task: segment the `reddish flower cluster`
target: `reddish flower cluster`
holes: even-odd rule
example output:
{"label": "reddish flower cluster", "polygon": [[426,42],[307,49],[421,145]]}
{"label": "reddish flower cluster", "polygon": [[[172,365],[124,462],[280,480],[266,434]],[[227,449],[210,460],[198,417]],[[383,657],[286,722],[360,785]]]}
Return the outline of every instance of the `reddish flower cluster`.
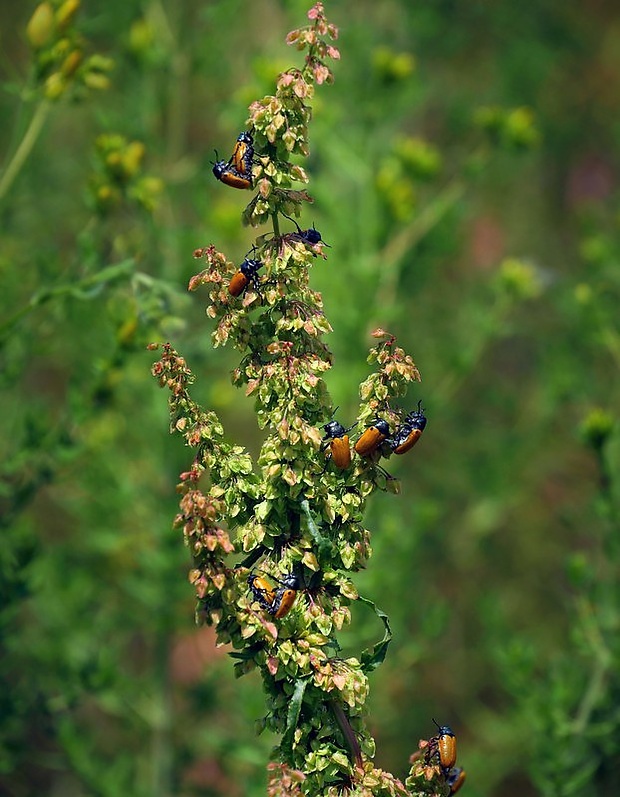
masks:
{"label": "reddish flower cluster", "polygon": [[313,21],[313,25],[295,30],[288,34],[286,41],[288,45],[295,45],[300,51],[308,47],[309,51],[306,57],[306,70],[312,73],[315,82],[319,85],[325,82],[333,83],[333,75],[323,60],[328,57],[337,60],[341,59],[339,50],[321,37],[329,36],[333,40],[338,39],[338,29],[335,25],[328,23],[325,17],[323,3],[318,1],[308,12],[308,18]]}

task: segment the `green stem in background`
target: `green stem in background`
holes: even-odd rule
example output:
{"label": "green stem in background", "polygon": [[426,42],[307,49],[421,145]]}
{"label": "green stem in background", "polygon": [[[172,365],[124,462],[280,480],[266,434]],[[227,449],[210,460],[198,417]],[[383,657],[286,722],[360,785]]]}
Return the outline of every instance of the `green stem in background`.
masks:
{"label": "green stem in background", "polygon": [[615,330],[610,327],[602,328],[602,340],[607,348],[615,363],[616,367],[620,367],[620,336]]}
{"label": "green stem in background", "polygon": [[597,660],[591,674],[589,682],[577,711],[575,719],[571,727],[572,735],[577,739],[581,739],[590,722],[592,713],[599,701],[605,690],[605,685],[609,668],[611,664],[611,656],[606,660]]}
{"label": "green stem in background", "polygon": [[[400,274],[400,266],[403,259],[431,230],[437,226],[465,195],[467,185],[461,178],[455,177],[433,198],[409,224],[392,237],[376,258],[380,280],[376,295],[376,308],[397,305],[397,291]],[[490,159],[487,153],[477,149],[471,153],[470,160],[480,161],[482,170],[487,167]]]}
{"label": "green stem in background", "polygon": [[20,320],[35,309],[53,299],[68,295],[73,295],[80,299],[80,294],[86,290],[127,277],[133,271],[135,264],[133,258],[102,269],[95,274],[89,275],[78,281],[62,284],[55,287],[44,287],[33,294],[28,303],[15,312],[0,325],[0,346]]}
{"label": "green stem in background", "polygon": [[571,732],[576,740],[580,740],[592,721],[592,714],[603,699],[606,691],[610,670],[613,666],[614,658],[609,646],[606,642],[606,630],[603,618],[612,614],[615,604],[615,589],[614,566],[618,561],[617,530],[617,519],[615,509],[613,485],[614,479],[606,455],[605,439],[601,439],[594,446],[599,473],[599,499],[602,506],[602,514],[605,522],[599,558],[606,563],[600,572],[606,574],[598,580],[597,598],[588,599],[584,596],[577,599],[577,609],[579,617],[579,625],[589,645],[593,661],[592,669],[571,726]]}
{"label": "green stem in background", "polygon": [[381,262],[394,265],[400,262],[407,252],[414,246],[432,229],[436,226],[464,195],[466,187],[461,180],[455,179],[444,188],[435,198],[412,222],[391,239],[378,257]]}
{"label": "green stem in background", "polygon": [[175,24],[171,21],[171,15],[160,0],[153,0],[149,6],[147,13],[168,51],[170,62],[170,67],[167,86],[166,141],[166,147],[168,166],[175,166],[184,155],[189,105],[188,88],[190,84],[188,80],[190,64],[186,48],[179,45],[178,28],[187,29],[187,22],[183,19],[181,24],[173,17]]}
{"label": "green stem in background", "polygon": [[50,102],[46,100],[42,100],[37,107],[22,140],[0,179],[0,201],[5,197],[30,154],[41,132],[46,121],[52,106]]}
{"label": "green stem in background", "polygon": [[280,236],[279,227],[279,223],[278,216],[277,212],[272,214],[272,220],[273,224],[274,234],[276,238]]}
{"label": "green stem in background", "polygon": [[392,238],[379,254],[376,259],[381,266],[377,268],[380,278],[377,290],[375,306],[381,308],[397,305],[397,291],[401,268],[401,262],[408,252],[435,227],[458,202],[463,196],[465,192],[465,184],[459,180],[454,180],[445,187],[435,198],[413,221]]}
{"label": "green stem in background", "polygon": [[[166,82],[166,89],[167,104],[164,113],[165,170],[167,181],[173,183],[179,181],[187,168],[186,147],[189,101],[189,82],[190,61],[186,49],[180,43],[180,30],[187,29],[185,22],[179,23],[179,16],[185,13],[182,7],[170,7],[169,12],[160,0],[152,0],[145,11],[145,17],[152,25],[166,52],[170,66]],[[166,191],[165,200],[162,204],[161,211],[164,221],[163,227],[173,229],[178,223],[173,206]],[[178,272],[181,267],[179,249],[162,240],[166,258],[170,264],[171,270]]]}
{"label": "green stem in background", "polygon": [[581,625],[589,640],[594,658],[594,663],[588,684],[579,705],[571,730],[573,736],[579,739],[589,725],[592,713],[600,700],[605,690],[606,678],[613,661],[613,657],[604,641],[596,614],[597,610],[587,601],[581,599],[578,603],[578,610],[580,615]]}
{"label": "green stem in background", "polygon": [[475,369],[490,345],[497,341],[497,331],[502,329],[510,313],[510,306],[500,299],[496,299],[494,305],[489,308],[488,320],[484,328],[478,331],[477,335],[471,334],[471,339],[463,351],[461,365],[450,372],[446,372],[439,383],[437,393],[443,396],[443,401],[448,402],[453,399],[460,389],[463,383]]}

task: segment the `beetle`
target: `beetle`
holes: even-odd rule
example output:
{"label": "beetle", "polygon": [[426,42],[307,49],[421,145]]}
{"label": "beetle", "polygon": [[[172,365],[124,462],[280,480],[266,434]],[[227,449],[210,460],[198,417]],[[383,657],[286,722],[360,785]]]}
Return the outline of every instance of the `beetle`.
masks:
{"label": "beetle", "polygon": [[237,138],[231,159],[228,163],[232,166],[239,175],[251,175],[254,155],[253,138],[250,131],[244,131]]}
{"label": "beetle", "polygon": [[265,577],[252,572],[248,577],[247,582],[254,599],[260,604],[263,609],[270,611],[274,601],[276,591],[271,584]]}
{"label": "beetle", "polygon": [[297,221],[286,214],[282,213],[283,216],[293,222],[297,228],[297,234],[302,241],[312,246],[322,242],[324,246],[331,248],[322,238],[321,233],[314,226],[306,230],[302,230]]}
{"label": "beetle", "polygon": [[430,740],[430,748],[432,748],[432,754],[438,752],[439,762],[444,771],[452,768],[456,762],[457,753],[456,742],[456,737],[450,726],[446,725],[439,725],[433,717],[433,721],[440,732]]}
{"label": "beetle", "polygon": [[357,425],[357,422],[351,426],[345,429],[338,421],[332,420],[321,427],[325,430],[325,434],[323,438],[324,442],[321,447],[321,450],[329,447],[332,459],[336,466],[342,469],[348,468],[351,463],[351,450],[349,444],[349,439],[348,432]]}
{"label": "beetle", "polygon": [[277,620],[289,613],[295,601],[299,587],[299,579],[292,573],[286,575],[281,579],[276,579],[280,585],[276,592],[272,603],[268,610]]}
{"label": "beetle", "polygon": [[259,260],[248,258],[247,255],[240,266],[238,271],[232,276],[228,286],[228,291],[231,296],[236,297],[242,293],[251,282],[258,291],[258,271],[264,264]]}
{"label": "beetle", "polygon": [[450,788],[450,795],[456,794],[463,784],[466,778],[466,771],[459,767],[452,767],[448,772],[446,776],[446,783]]}
{"label": "beetle", "polygon": [[374,452],[383,442],[388,436],[390,432],[389,424],[385,420],[377,418],[372,425],[366,429],[357,441],[354,446],[356,453],[363,457],[368,456]]}
{"label": "beetle", "polygon": [[[240,189],[247,189],[253,187],[251,172],[245,176],[238,171],[231,163],[231,161],[217,160],[214,162],[210,162],[214,165],[212,170],[215,177],[227,185]],[[215,151],[216,159],[219,157],[216,149]]]}
{"label": "beetle", "polygon": [[270,581],[262,575],[258,575],[252,572],[248,577],[247,581],[254,598],[262,608],[277,619],[284,617],[291,609],[295,601],[299,587],[299,580],[294,573],[285,574],[281,580],[271,575],[272,579],[278,582],[279,586],[275,589]]}
{"label": "beetle", "polygon": [[398,455],[402,455],[411,449],[417,442],[421,436],[427,423],[427,419],[419,401],[417,410],[410,412],[396,431],[392,439],[387,440],[393,452]]}

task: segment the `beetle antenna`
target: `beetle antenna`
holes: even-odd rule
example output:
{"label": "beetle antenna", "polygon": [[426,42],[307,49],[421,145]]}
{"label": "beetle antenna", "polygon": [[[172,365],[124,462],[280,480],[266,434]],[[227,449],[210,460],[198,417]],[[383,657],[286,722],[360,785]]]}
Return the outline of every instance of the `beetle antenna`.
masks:
{"label": "beetle antenna", "polygon": [[[322,245],[328,248],[330,248],[332,247],[328,244],[322,239],[319,241],[323,244]],[[316,232],[318,232],[316,229],[314,222],[312,224],[312,229]],[[320,237],[320,233],[319,232],[319,237]]]}
{"label": "beetle antenna", "polygon": [[286,218],[293,222],[296,226],[299,234],[303,233],[302,232],[301,228],[298,223],[295,219],[289,216],[282,211],[281,210],[281,214]]}
{"label": "beetle antenna", "polygon": [[329,417],[329,419],[327,423],[320,426],[320,428],[325,428],[331,421],[338,410],[340,406],[337,406],[332,412]]}

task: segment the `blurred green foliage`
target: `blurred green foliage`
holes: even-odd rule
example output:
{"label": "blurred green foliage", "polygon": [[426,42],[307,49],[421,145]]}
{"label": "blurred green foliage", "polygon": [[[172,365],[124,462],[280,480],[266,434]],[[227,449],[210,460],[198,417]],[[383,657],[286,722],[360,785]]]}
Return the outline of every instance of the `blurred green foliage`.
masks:
{"label": "blurred green foliage", "polygon": [[[379,324],[397,335],[419,364],[429,424],[420,445],[395,468],[404,497],[379,496],[368,518],[375,556],[357,586],[391,616],[394,639],[385,663],[372,679],[370,725],[378,744],[377,763],[395,772],[437,718],[456,729],[468,795],[593,795],[618,793],[620,784],[619,573],[619,383],[620,207],[614,187],[618,156],[620,17],[612,0],[586,6],[550,0],[524,4],[340,0],[325,9],[341,30],[341,58],[329,96],[316,97],[311,135],[312,217],[332,250],[313,278],[334,329],[335,368],[327,377],[344,422],[356,403],[353,387],[366,376],[367,331]],[[188,466],[186,452],[166,436],[167,410],[149,375],[151,339],[172,339],[200,378],[196,396],[256,451],[260,440],[249,403],[229,385],[235,357],[206,345],[211,329],[200,302],[185,295],[195,247],[212,243],[240,261],[252,238],[238,236],[241,200],[210,176],[214,147],[226,151],[244,125],[247,103],[272,91],[276,74],[296,59],[282,41],[308,8],[301,0],[162,3],[156,0],[86,4],[71,19],[70,43],[84,53],[80,71],[63,44],[40,62],[49,35],[25,31],[37,4],[2,1],[1,194],[0,410],[5,426],[1,449],[0,626],[0,792],[12,795],[258,795],[265,792],[264,760],[272,742],[253,733],[263,700],[251,676],[234,682],[230,660],[193,626],[193,589],[185,582],[188,558],[172,526],[177,475]],[[350,642],[355,648],[378,635],[371,618]]]}

